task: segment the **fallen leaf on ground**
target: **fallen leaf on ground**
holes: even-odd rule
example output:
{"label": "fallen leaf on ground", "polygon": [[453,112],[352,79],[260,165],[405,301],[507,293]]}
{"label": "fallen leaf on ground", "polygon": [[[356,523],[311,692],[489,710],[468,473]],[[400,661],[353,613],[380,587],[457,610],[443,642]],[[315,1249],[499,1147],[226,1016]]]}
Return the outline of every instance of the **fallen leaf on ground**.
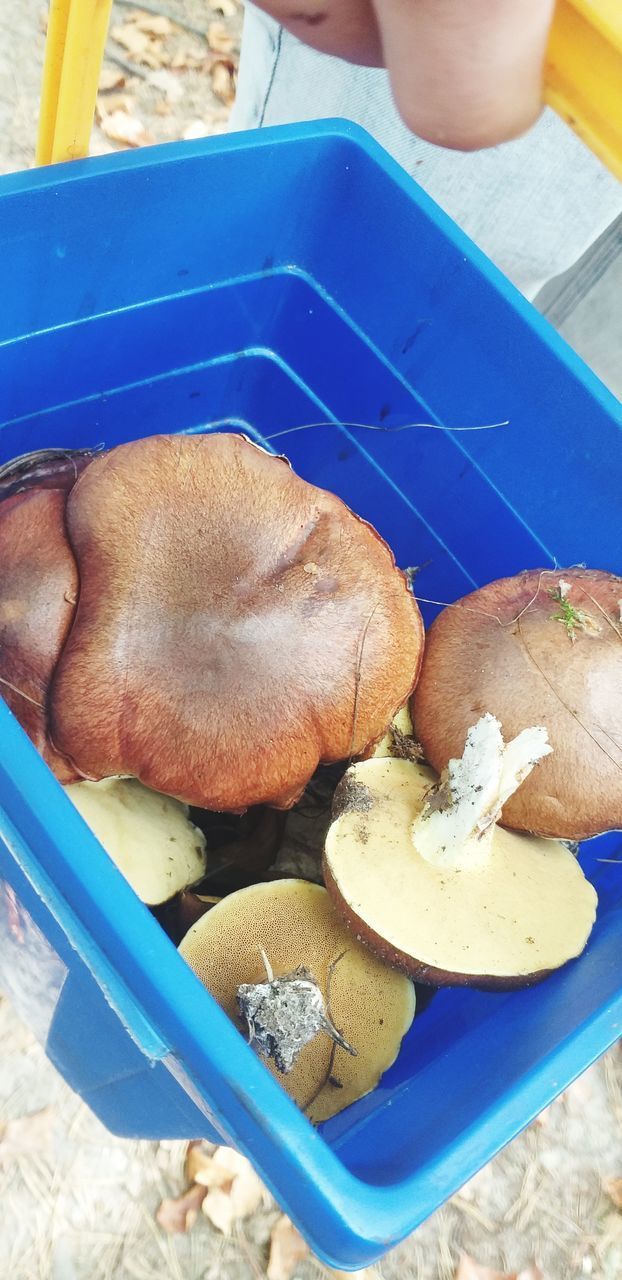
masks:
{"label": "fallen leaf on ground", "polygon": [[167,99],[171,103],[176,103],[180,101],[183,96],[184,90],[180,78],[174,74],[170,69],[162,68],[148,72],[146,79],[148,83],[165,94]]}
{"label": "fallen leaf on ground", "polygon": [[99,92],[108,92],[123,87],[125,83],[125,74],[119,69],[104,66],[101,71],[99,82]]}
{"label": "fallen leaf on ground", "polygon": [[232,62],[218,59],[213,65],[211,71],[211,79],[213,92],[224,103],[229,106],[233,104],[235,97],[235,69]]}
{"label": "fallen leaf on ground", "polygon": [[603,1181],[603,1188],[610,1199],[617,1208],[622,1209],[622,1178],[609,1177]]}
{"label": "fallen leaf on ground", "polygon": [[216,1165],[224,1170],[229,1171],[231,1180],[238,1174],[246,1169],[249,1165],[247,1158],[234,1149],[226,1146],[218,1146],[213,1155],[213,1160]]}
{"label": "fallen leaf on ground", "polygon": [[174,1199],[164,1199],[156,1212],[156,1220],[162,1229],[168,1234],[178,1234],[185,1233],[190,1230],[196,1221],[202,1204],[207,1192],[205,1188],[195,1184],[180,1196]]}
{"label": "fallen leaf on ground", "polygon": [[151,68],[156,69],[170,62],[170,56],[162,41],[150,37],[146,32],[139,29],[135,23],[129,21],[111,28],[111,37],[116,43],[126,50],[131,60],[141,63]]}
{"label": "fallen leaf on ground", "polygon": [[181,46],[175,53],[170,62],[170,66],[175,70],[193,70],[202,69],[207,66],[208,56],[205,51],[199,51],[188,46]]}
{"label": "fallen leaf on ground", "polygon": [[250,1216],[258,1209],[262,1202],[265,1194],[263,1184],[248,1161],[246,1167],[240,1171],[234,1179],[229,1193],[235,1220],[243,1219]]}
{"label": "fallen leaf on ground", "polygon": [[154,142],[153,135],[147,131],[140,120],[124,111],[118,110],[102,117],[100,124],[102,131],[112,140],[131,147],[139,147]]}
{"label": "fallen leaf on ground", "polygon": [[213,1187],[208,1190],[202,1203],[202,1211],[215,1228],[225,1235],[229,1235],[235,1217],[231,1197],[228,1192],[218,1187]]}
{"label": "fallen leaf on ground", "polygon": [[153,15],[141,12],[131,16],[129,20],[136,29],[150,36],[159,37],[165,37],[171,35],[174,30],[174,26],[170,19],[163,15]]}
{"label": "fallen leaf on ground", "polygon": [[207,136],[210,132],[209,127],[204,120],[194,120],[185,126],[181,134],[182,139],[187,141],[201,138]]}
{"label": "fallen leaf on ground", "polygon": [[134,98],[130,95],[122,93],[112,93],[102,97],[98,96],[97,100],[96,109],[99,117],[103,118],[118,111],[131,115],[135,104]]}
{"label": "fallen leaf on ground", "polygon": [[297,1264],[309,1256],[309,1248],[291,1221],[285,1215],[281,1215],[272,1230],[270,1244],[270,1252],[267,1273],[267,1280],[292,1280]]}
{"label": "fallen leaf on ground", "polygon": [[459,1264],[454,1280],[544,1280],[541,1271],[535,1266],[531,1266],[518,1272],[506,1273],[476,1262],[470,1255],[462,1255]]}
{"label": "fallen leaf on ground", "polygon": [[563,1092],[562,1097],[567,1106],[574,1111],[583,1112],[593,1099],[595,1081],[594,1068],[586,1070]]}
{"label": "fallen leaf on ground", "polygon": [[213,11],[221,14],[226,18],[234,17],[238,11],[238,6],[234,0],[209,0],[209,6]]}
{"label": "fallen leaf on ground", "polygon": [[230,1188],[234,1176],[226,1169],[215,1164],[212,1157],[204,1157],[200,1158],[190,1153],[186,1166],[187,1175],[193,1181],[206,1188]]}
{"label": "fallen leaf on ground", "polygon": [[9,1121],[0,1134],[0,1163],[5,1164],[13,1161],[22,1154],[42,1154],[50,1145],[52,1137],[54,1121],[54,1109],[49,1107],[28,1115]]}
{"label": "fallen leaf on ground", "polygon": [[215,53],[220,54],[227,54],[232,52],[236,45],[236,39],[230,32],[224,23],[220,21],[213,21],[208,24],[207,38],[210,49]]}

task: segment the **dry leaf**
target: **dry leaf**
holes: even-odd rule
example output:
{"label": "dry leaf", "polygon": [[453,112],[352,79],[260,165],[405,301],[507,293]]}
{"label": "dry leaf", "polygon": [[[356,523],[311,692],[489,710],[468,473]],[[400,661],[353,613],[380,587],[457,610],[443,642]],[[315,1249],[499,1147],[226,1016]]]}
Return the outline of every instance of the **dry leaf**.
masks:
{"label": "dry leaf", "polygon": [[99,82],[99,93],[106,93],[123,87],[126,79],[124,73],[119,69],[104,66],[101,71]]}
{"label": "dry leaf", "polygon": [[113,93],[103,97],[98,97],[96,107],[98,116],[102,119],[118,111],[131,115],[135,104],[135,100],[131,95],[120,93]]}
{"label": "dry leaf", "polygon": [[590,1106],[594,1097],[595,1077],[594,1066],[583,1072],[561,1095],[565,1103],[572,1111],[583,1112]]}
{"label": "dry leaf", "polygon": [[141,32],[154,37],[163,37],[170,36],[174,30],[173,24],[169,18],[163,15],[153,15],[146,13],[140,13],[132,16],[129,20],[135,28]]}
{"label": "dry leaf", "polygon": [[219,60],[213,64],[211,71],[212,88],[215,95],[224,103],[229,106],[233,104],[235,97],[235,69],[231,61]]}
{"label": "dry leaf", "polygon": [[50,1145],[52,1137],[54,1121],[54,1109],[49,1107],[8,1122],[0,1136],[0,1164],[12,1163],[19,1155],[34,1153],[41,1155]]}
{"label": "dry leaf", "polygon": [[126,50],[131,60],[141,63],[151,68],[156,69],[170,62],[170,57],[161,40],[154,39],[145,32],[138,29],[135,23],[128,21],[112,28],[111,33],[112,39]]}
{"label": "dry leaf", "polygon": [[211,1185],[208,1183],[202,1182],[198,1175],[205,1169],[211,1167],[213,1155],[215,1150],[214,1146],[199,1141],[190,1143],[187,1152],[185,1166],[185,1175],[188,1182],[200,1181],[202,1185]]}
{"label": "dry leaf", "polygon": [[195,1222],[204,1199],[207,1194],[205,1187],[194,1185],[177,1198],[163,1200],[156,1214],[156,1220],[162,1229],[169,1234],[185,1233],[191,1229]]}
{"label": "dry leaf", "polygon": [[216,1229],[226,1236],[230,1234],[235,1215],[230,1195],[224,1190],[214,1186],[206,1193],[202,1203],[202,1211]]}
{"label": "dry leaf", "polygon": [[103,117],[100,126],[106,136],[115,141],[131,147],[138,147],[146,145],[154,141],[153,137],[145,128],[140,120],[124,111],[119,110]]}
{"label": "dry leaf", "polygon": [[622,1178],[609,1177],[603,1181],[603,1189],[613,1203],[618,1209],[622,1209]]}
{"label": "dry leaf", "polygon": [[270,1243],[270,1252],[267,1273],[267,1280],[292,1280],[297,1264],[309,1256],[309,1248],[291,1221],[285,1215],[281,1215],[272,1229]]}
{"label": "dry leaf", "polygon": [[125,22],[112,27],[111,36],[113,40],[127,51],[132,56],[138,59],[149,50],[152,42],[147,34],[138,30],[132,22]]}
{"label": "dry leaf", "polygon": [[234,0],[209,0],[210,8],[214,11],[220,13],[223,17],[228,18],[235,17],[238,11],[238,6]]}
{"label": "dry leaf", "polygon": [[518,1272],[506,1273],[476,1262],[470,1255],[462,1254],[454,1280],[544,1280],[541,1271],[534,1265]]}
{"label": "dry leaf", "polygon": [[236,39],[229,31],[223,22],[217,21],[213,21],[208,24],[207,38],[210,49],[215,53],[220,54],[228,54],[232,52],[236,45]]}
{"label": "dry leaf", "polygon": [[247,1158],[232,1148],[225,1146],[219,1146],[214,1153],[213,1158],[214,1164],[220,1168],[229,1172],[231,1180],[240,1173],[246,1170],[250,1166]]}
{"label": "dry leaf", "polygon": [[235,1220],[243,1219],[252,1215],[260,1206],[264,1197],[264,1186],[248,1161],[247,1166],[235,1177],[229,1194]]}
{"label": "dry leaf", "polygon": [[206,67],[207,63],[206,54],[203,52],[199,53],[188,46],[181,46],[175,53],[170,62],[171,67],[176,70],[185,69],[202,69]]}
{"label": "dry leaf", "polygon": [[164,68],[148,72],[147,79],[148,83],[165,94],[167,101],[174,104],[180,101],[183,96],[184,90],[179,77],[174,74],[171,70]]}
{"label": "dry leaf", "polygon": [[208,135],[210,131],[208,126],[204,120],[194,120],[184,127],[181,135],[182,139],[188,141],[202,138]]}

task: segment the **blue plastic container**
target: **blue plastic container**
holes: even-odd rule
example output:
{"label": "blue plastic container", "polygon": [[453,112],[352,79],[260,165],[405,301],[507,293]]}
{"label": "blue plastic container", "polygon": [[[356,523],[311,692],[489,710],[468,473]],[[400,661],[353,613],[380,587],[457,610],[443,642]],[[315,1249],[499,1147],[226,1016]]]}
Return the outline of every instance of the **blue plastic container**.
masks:
{"label": "blue plastic container", "polygon": [[[290,427],[327,420],[395,425],[422,421],[458,427],[510,420],[494,431],[452,433],[424,428],[386,434],[328,425],[275,439],[304,477],[336,491],[383,533],[403,566],[419,564],[418,595],[445,602],[492,578],[528,567],[581,562],[622,572],[620,407],[563,342],[426,196],[360,130],[332,122],[159,148],[6,177],[0,181],[0,457],[43,446],[110,445],[145,434],[233,426],[262,441]],[[622,867],[599,861],[622,848],[619,835],[591,842],[581,856],[601,898],[597,925],[585,955],[538,988],[505,995],[443,989],[419,1013],[396,1062],[375,1092],[315,1132],[269,1075],[102,852],[4,705],[0,703],[0,985],[43,1039],[52,1062],[112,1131],[136,1137],[215,1137],[243,1149],[323,1259],[343,1267],[364,1266],[405,1236],[619,1036],[622,1011]]]}

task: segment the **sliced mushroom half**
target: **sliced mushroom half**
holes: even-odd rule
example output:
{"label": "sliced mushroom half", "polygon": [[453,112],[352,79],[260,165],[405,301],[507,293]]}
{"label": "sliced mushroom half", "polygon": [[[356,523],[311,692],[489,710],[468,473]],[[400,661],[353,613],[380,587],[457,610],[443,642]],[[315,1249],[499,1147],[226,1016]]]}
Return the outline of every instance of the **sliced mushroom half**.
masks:
{"label": "sliced mushroom half", "polygon": [[572,853],[560,842],[511,833],[496,823],[502,806],[539,759],[550,751],[544,730],[534,727],[504,747],[499,722],[487,715],[469,733],[463,759],[452,761],[440,781],[429,769],[402,759],[372,759],[350,767],[336,795],[335,818],[327,837],[324,866],[327,888],[353,933],[389,962],[422,982],[507,988],[535,983],[583,951],[595,919],[597,897]]}
{"label": "sliced mushroom half", "polygon": [[162,904],[203,877],[206,866],[205,836],[189,820],[187,806],[172,798],[150,790],[134,779],[111,778],[96,782],[86,781],[66,786],[66,793],[109,855],[143,902],[151,906]]}

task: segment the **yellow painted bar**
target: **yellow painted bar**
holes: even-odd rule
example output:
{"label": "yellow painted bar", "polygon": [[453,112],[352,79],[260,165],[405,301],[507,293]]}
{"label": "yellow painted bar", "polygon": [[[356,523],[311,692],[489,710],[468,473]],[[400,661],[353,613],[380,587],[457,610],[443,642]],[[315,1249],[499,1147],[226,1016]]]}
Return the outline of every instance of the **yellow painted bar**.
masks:
{"label": "yellow painted bar", "polygon": [[[82,157],[88,154],[99,80],[113,0],[53,0],[52,9],[57,5],[60,12],[54,26],[49,29],[46,50],[38,158],[39,163],[58,162]],[[64,13],[64,31],[61,23]]]}
{"label": "yellow painted bar", "polygon": [[545,74],[545,99],[574,130],[618,178],[622,179],[622,0],[558,0],[547,55]]}
{"label": "yellow painted bar", "polygon": [[41,165],[51,163],[60,82],[62,71],[68,18],[72,0],[50,0],[40,107],[39,126],[36,154],[36,164]]}

